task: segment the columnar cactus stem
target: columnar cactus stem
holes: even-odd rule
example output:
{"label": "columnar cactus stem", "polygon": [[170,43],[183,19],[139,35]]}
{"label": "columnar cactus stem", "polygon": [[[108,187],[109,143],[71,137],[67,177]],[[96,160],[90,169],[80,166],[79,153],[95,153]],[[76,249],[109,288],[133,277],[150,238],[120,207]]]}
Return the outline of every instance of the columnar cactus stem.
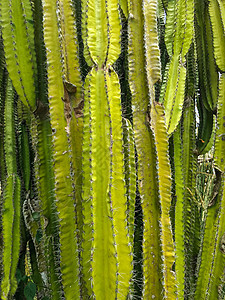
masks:
{"label": "columnar cactus stem", "polygon": [[168,138],[166,130],[166,126],[164,116],[164,111],[163,107],[159,104],[154,104],[151,108],[151,125],[153,129],[156,144],[157,162],[158,169],[159,191],[159,196],[162,210],[160,219],[161,227],[162,254],[163,258],[163,272],[164,294],[165,298],[170,299],[176,299],[176,286],[175,273],[172,269],[173,265],[175,261],[175,252],[170,218],[171,194],[171,172],[168,152],[169,148],[168,143]]}
{"label": "columnar cactus stem", "polygon": [[62,281],[65,295],[68,299],[73,298],[79,298],[80,293],[79,288],[79,279],[77,242],[74,201],[74,195],[70,168],[71,168],[68,142],[67,115],[67,101],[62,78],[62,68],[60,56],[60,48],[58,32],[58,25],[56,10],[58,4],[54,1],[45,1],[43,6],[44,18],[44,36],[47,52],[48,74],[48,90],[50,110],[51,123],[53,134],[53,152],[54,166],[56,203],[59,219],[60,255],[60,261],[62,276]]}
{"label": "columnar cactus stem", "polygon": [[3,192],[1,215],[3,244],[2,259],[2,265],[3,275],[1,279],[1,298],[5,300],[14,295],[17,288],[17,282],[15,276],[19,258],[20,246],[20,198],[21,188],[20,179],[17,174],[16,151],[15,153],[16,146],[14,112],[14,91],[11,80],[8,77],[6,88],[6,93],[4,117],[5,130],[4,135],[4,148],[6,167],[7,176]]}
{"label": "columnar cactus stem", "polygon": [[122,126],[122,117],[119,80],[111,66],[118,58],[121,51],[120,42],[121,28],[118,7],[118,0],[91,0],[83,3],[83,37],[85,48],[84,54],[88,64],[92,65],[92,69],[86,78],[85,87],[85,103],[83,153],[83,168],[84,172],[83,183],[83,195],[84,221],[83,247],[82,260],[84,275],[89,296],[94,296],[98,299],[109,297],[120,299],[128,296],[132,269],[132,256],[129,241],[127,218],[127,203],[125,185]]}
{"label": "columnar cactus stem", "polygon": [[128,22],[129,38],[129,47],[128,51],[129,63],[129,78],[132,97],[132,106],[134,107],[133,116],[135,141],[138,159],[138,172],[139,190],[142,204],[144,229],[143,238],[143,266],[144,288],[143,297],[149,298],[154,297],[157,299],[162,299],[162,274],[158,267],[162,264],[161,258],[160,231],[158,221],[160,217],[160,209],[157,189],[158,189],[155,161],[155,146],[152,132],[149,126],[148,107],[149,102],[148,93],[148,86],[145,71],[144,40],[144,29],[143,27],[144,21],[142,9],[142,1],[129,1],[129,18]]}
{"label": "columnar cactus stem", "polygon": [[[35,90],[35,80],[34,75],[36,67],[36,60],[35,62],[33,54],[32,56],[34,40],[33,28],[30,27],[33,20],[29,20],[30,24],[27,28],[26,23],[27,23],[26,16],[26,12],[28,12],[28,17],[31,16],[31,5],[30,1],[26,0],[22,2],[13,1],[3,1],[1,4],[1,12],[2,30],[5,52],[7,68],[9,73],[9,75],[17,92],[24,104],[28,106],[34,111],[36,107]],[[29,39],[27,38],[29,33]]]}

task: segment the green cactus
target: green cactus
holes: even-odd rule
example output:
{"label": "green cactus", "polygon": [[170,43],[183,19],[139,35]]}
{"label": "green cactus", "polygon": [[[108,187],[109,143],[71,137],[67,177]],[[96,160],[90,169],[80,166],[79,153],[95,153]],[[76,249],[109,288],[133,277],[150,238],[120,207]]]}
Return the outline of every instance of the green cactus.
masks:
{"label": "green cactus", "polygon": [[151,0],[5,0],[0,3],[0,268],[0,291],[1,299],[150,299],[223,299],[225,287],[225,214],[224,210],[225,134],[225,93],[224,38],[225,8],[222,0]]}

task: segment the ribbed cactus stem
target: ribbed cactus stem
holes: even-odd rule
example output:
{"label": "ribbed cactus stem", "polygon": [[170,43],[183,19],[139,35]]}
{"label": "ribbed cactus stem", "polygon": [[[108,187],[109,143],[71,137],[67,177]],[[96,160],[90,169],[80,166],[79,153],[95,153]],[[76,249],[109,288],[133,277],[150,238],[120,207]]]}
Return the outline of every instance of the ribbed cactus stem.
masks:
{"label": "ribbed cactus stem", "polygon": [[14,91],[11,80],[8,77],[6,85],[6,94],[4,116],[5,131],[4,132],[4,148],[6,168],[7,176],[5,184],[3,188],[3,193],[1,215],[3,244],[2,257],[2,265],[3,275],[1,279],[1,298],[6,300],[7,299],[15,294],[17,287],[17,282],[15,277],[17,266],[19,260],[20,246],[20,204],[21,188],[20,179],[17,174],[16,149],[15,127],[14,112]]}
{"label": "ribbed cactus stem", "polygon": [[161,229],[162,252],[163,260],[163,272],[164,294],[165,298],[172,299],[176,299],[176,290],[177,292],[175,273],[172,269],[173,265],[175,261],[175,252],[170,218],[171,196],[171,171],[169,158],[168,151],[168,138],[166,130],[166,126],[164,116],[164,108],[159,104],[154,104],[151,109],[151,124],[154,133],[156,144],[157,161],[158,169],[159,190],[159,194],[161,206],[161,219],[160,217]]}
{"label": "ribbed cactus stem", "polygon": [[149,100],[148,96],[149,92],[145,69],[144,30],[143,26],[144,22],[142,7],[142,1],[129,1],[129,18],[128,22],[129,42],[128,54],[129,64],[129,79],[132,98],[133,116],[135,144],[136,145],[138,164],[138,175],[139,189],[143,212],[143,276],[144,280],[143,291],[143,297],[161,299],[162,297],[162,277],[161,268],[159,269],[162,263],[161,259],[160,234],[160,230],[158,221],[160,217],[160,212],[158,194],[158,184],[156,172],[155,147],[153,135],[149,125],[149,114],[148,110]]}
{"label": "ribbed cactus stem", "polygon": [[[25,17],[25,13],[23,3],[19,3],[14,0],[10,1],[5,1],[1,3],[1,10],[2,30],[5,52],[7,68],[11,79],[17,92],[24,104],[31,108],[34,111],[36,107],[34,75],[34,70],[36,67],[35,63],[32,57],[32,46],[34,37],[33,34],[33,30],[27,29],[30,28],[31,24],[27,27],[26,24],[27,21]],[[26,6],[25,4],[26,10],[31,11],[31,4],[29,1],[25,0]],[[28,32],[29,34],[29,39],[32,40],[31,45],[31,49],[28,38]],[[28,20],[31,22],[34,20]]]}
{"label": "ribbed cactus stem", "polygon": [[68,140],[68,131],[66,97],[62,77],[62,68],[60,56],[60,48],[57,17],[56,10],[57,5],[56,1],[45,1],[43,6],[44,18],[44,38],[47,51],[48,73],[48,89],[51,123],[53,133],[52,137],[53,145],[54,174],[55,178],[55,191],[56,203],[59,220],[60,258],[60,263],[62,275],[62,282],[66,298],[79,298],[80,293],[79,284],[78,256],[76,230],[74,199],[73,182],[70,170],[71,167]]}

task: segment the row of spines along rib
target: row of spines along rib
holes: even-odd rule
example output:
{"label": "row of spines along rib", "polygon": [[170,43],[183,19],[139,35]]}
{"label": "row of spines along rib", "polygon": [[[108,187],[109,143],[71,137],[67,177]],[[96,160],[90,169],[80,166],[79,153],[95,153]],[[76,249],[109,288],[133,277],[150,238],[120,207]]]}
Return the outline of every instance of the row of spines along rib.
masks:
{"label": "row of spines along rib", "polygon": [[8,299],[8,297],[13,296],[17,288],[16,271],[19,258],[21,238],[20,229],[20,213],[21,209],[20,205],[21,193],[21,182],[19,177],[17,174],[17,155],[16,148],[15,125],[15,116],[14,91],[11,80],[6,74],[5,83],[4,117],[4,147],[5,169],[6,173],[4,177],[3,191],[1,198],[2,201],[1,206],[1,232],[2,238],[1,261],[2,265],[1,270],[2,272],[0,286],[1,299]]}
{"label": "row of spines along rib", "polygon": [[[86,61],[92,68],[85,80],[83,151],[83,191],[82,196],[83,216],[82,267],[88,295],[96,297],[97,299],[109,297],[123,299],[128,296],[132,274],[132,249],[131,244],[133,225],[134,220],[127,215],[128,201],[130,205],[130,210],[134,209],[134,199],[127,199],[126,194],[124,164],[121,99],[121,94],[118,76],[111,66],[119,57],[121,50],[120,42],[121,38],[121,27],[119,13],[119,2],[114,0],[102,1],[83,1],[83,17],[82,30],[84,46],[84,54]],[[134,151],[130,147],[129,151]]]}

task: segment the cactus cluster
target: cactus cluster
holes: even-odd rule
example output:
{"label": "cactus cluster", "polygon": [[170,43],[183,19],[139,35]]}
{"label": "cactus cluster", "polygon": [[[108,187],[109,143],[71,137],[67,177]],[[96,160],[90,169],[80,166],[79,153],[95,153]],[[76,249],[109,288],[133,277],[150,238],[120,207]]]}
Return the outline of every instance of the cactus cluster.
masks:
{"label": "cactus cluster", "polygon": [[225,51],[225,4],[221,0],[5,0],[0,2],[0,293],[0,299],[125,299],[224,299],[225,295]]}

